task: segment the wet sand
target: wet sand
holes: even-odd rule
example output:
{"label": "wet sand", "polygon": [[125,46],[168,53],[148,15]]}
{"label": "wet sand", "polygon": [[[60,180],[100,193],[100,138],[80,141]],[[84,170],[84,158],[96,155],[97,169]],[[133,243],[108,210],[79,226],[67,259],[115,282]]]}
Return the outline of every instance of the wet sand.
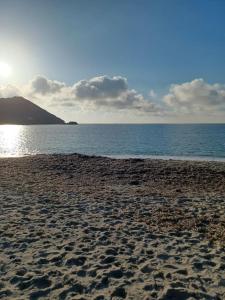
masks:
{"label": "wet sand", "polygon": [[40,155],[31,157],[0,159],[0,299],[7,299],[131,299],[162,299],[166,300],[181,299],[225,299],[225,163],[160,160],[125,159],[121,160],[106,158],[75,155]]}

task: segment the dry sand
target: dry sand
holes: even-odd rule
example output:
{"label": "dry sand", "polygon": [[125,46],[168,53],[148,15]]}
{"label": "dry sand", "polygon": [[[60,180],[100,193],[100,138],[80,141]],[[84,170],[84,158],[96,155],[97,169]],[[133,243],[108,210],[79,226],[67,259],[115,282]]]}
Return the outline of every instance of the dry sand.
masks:
{"label": "dry sand", "polygon": [[166,300],[201,299],[225,299],[225,163],[219,163],[129,159],[123,160],[76,155],[43,155],[21,158],[0,159],[0,299],[99,299],[162,299]]}

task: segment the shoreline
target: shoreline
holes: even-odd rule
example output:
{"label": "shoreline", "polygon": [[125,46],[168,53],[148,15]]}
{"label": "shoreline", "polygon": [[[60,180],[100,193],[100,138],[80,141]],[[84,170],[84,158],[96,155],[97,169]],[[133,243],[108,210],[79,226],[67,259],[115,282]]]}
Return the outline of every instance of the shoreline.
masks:
{"label": "shoreline", "polygon": [[159,155],[107,155],[109,156],[104,156],[106,157],[118,159],[148,159],[163,160],[186,161],[191,161],[202,162],[200,161],[207,162],[225,162],[225,157],[215,157],[197,156],[177,156]]}
{"label": "shoreline", "polygon": [[172,160],[173,161],[183,161],[204,162],[225,162],[225,157],[221,157],[201,156],[180,156],[158,155],[132,155],[127,154],[121,155],[120,154],[114,155],[100,155],[96,154],[74,153],[32,153],[34,154],[28,153],[30,154],[12,155],[0,155],[0,159],[17,158],[30,157],[41,156],[45,155],[46,156],[59,155],[64,156],[77,155],[81,155],[93,157],[98,157],[116,159],[121,159],[119,160],[127,159],[131,159],[152,160],[161,160],[168,161]]}
{"label": "shoreline", "polygon": [[115,159],[77,154],[69,155],[32,155],[20,158],[0,158],[0,235],[1,262],[0,296],[4,299],[84,299],[88,300],[119,299],[155,299],[159,300],[178,299],[208,299],[223,300],[225,296],[224,272],[225,268],[224,252],[225,246],[225,164],[218,162],[209,162],[150,159]]}

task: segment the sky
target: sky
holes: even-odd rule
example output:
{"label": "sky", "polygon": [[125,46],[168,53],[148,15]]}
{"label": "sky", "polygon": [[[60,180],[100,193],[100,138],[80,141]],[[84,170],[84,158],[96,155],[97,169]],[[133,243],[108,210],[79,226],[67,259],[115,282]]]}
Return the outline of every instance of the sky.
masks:
{"label": "sky", "polygon": [[150,123],[225,122],[225,17],[225,1],[221,0],[77,0],[60,1],[56,0],[0,0],[0,97],[23,96],[67,121],[72,120],[82,123]]}

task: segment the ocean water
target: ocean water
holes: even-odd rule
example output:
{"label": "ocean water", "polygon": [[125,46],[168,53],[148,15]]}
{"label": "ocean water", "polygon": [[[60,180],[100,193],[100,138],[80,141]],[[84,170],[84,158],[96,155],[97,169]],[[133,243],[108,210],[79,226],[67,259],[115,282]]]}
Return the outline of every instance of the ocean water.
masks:
{"label": "ocean water", "polygon": [[57,153],[77,153],[115,157],[148,157],[214,160],[225,160],[225,124],[188,124],[180,125],[152,124],[142,125],[130,124],[96,125],[80,125],[76,126],[60,125],[41,125],[37,126],[3,125],[0,126],[0,156],[2,157]]}

